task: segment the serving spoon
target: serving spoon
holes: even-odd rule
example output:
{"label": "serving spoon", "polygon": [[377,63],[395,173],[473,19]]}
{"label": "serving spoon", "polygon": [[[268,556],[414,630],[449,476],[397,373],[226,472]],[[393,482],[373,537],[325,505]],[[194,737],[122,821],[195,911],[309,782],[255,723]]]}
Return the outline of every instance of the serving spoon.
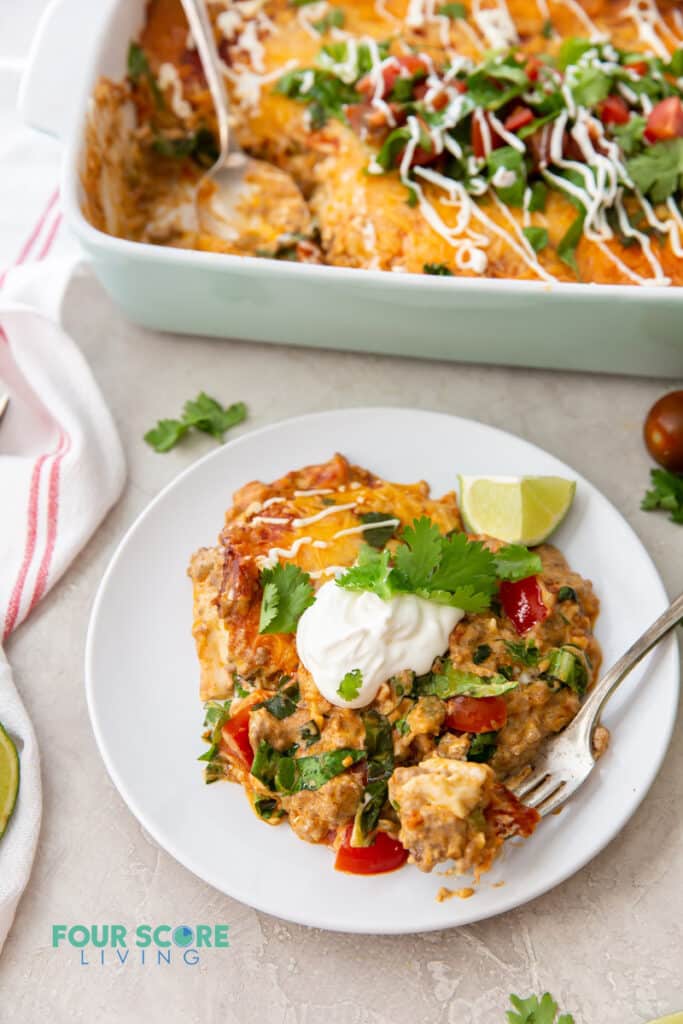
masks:
{"label": "serving spoon", "polygon": [[543,753],[534,764],[533,770],[516,785],[511,786],[512,791],[529,806],[536,808],[543,817],[558,809],[587,779],[595,765],[592,740],[602,710],[606,702],[631,671],[653,647],[679,623],[683,621],[683,593],[672,602],[667,610],[639,637],[619,660],[602,677],[590,691],[572,722],[548,743]]}
{"label": "serving spoon", "polygon": [[272,241],[273,228],[293,234],[306,234],[310,232],[311,218],[306,202],[290,175],[268,162],[252,158],[244,152],[235,140],[231,131],[229,101],[213,31],[205,0],[181,0],[212,98],[217,120],[219,148],[218,158],[199,181],[196,193],[197,213],[199,226],[230,241],[246,237],[252,248],[258,248],[259,242]]}

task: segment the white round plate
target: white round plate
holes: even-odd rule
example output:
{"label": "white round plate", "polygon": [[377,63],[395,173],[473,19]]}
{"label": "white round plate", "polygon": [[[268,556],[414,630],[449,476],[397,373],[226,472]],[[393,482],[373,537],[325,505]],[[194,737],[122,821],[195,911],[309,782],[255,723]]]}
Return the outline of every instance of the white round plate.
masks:
{"label": "white round plate", "polygon": [[205,786],[197,757],[205,748],[200,737],[204,713],[198,699],[198,668],[191,634],[191,585],[185,573],[189,558],[197,547],[214,544],[234,490],[253,478],[270,481],[296,467],[327,460],[336,450],[391,481],[428,480],[436,496],[454,488],[458,474],[552,474],[578,478],[576,501],[554,539],[576,570],[593,581],[603,606],[596,631],[609,666],[668,604],[663,586],[645,549],[619,513],[593,486],[549,454],[519,438],[480,423],[432,412],[382,408],[341,410],[305,416],[264,428],[223,446],[186,470],[150,504],[123,539],[102,581],[92,612],[86,651],[86,688],[93,729],[110,776],[133,813],[163,848],[200,878],[240,901],[284,919],[326,929],[365,933],[408,933],[465,924],[509,910],[549,890],[581,868],[617,834],[643,799],[664,758],[674,721],[678,694],[678,662],[673,638],[662,643],[610,702],[604,720],[612,731],[612,744],[589,780],[561,814],[542,822],[530,841],[511,844],[470,900],[435,901],[439,886],[467,884],[410,866],[388,875],[361,877],[335,872],[331,850],[299,841],[287,826],[267,827],[254,816],[240,787],[226,782]]}

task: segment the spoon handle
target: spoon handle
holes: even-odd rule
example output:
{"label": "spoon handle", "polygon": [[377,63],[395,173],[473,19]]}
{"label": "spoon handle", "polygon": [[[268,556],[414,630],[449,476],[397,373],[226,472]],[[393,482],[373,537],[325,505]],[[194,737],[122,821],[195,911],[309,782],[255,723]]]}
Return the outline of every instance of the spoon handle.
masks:
{"label": "spoon handle", "polygon": [[205,0],[181,0],[182,5],[197,49],[201,60],[202,66],[213,101],[217,118],[219,138],[220,154],[217,164],[222,164],[229,151],[230,126],[229,115],[229,101],[223,75],[220,66],[221,62],[216,45],[212,27],[208,14]]}

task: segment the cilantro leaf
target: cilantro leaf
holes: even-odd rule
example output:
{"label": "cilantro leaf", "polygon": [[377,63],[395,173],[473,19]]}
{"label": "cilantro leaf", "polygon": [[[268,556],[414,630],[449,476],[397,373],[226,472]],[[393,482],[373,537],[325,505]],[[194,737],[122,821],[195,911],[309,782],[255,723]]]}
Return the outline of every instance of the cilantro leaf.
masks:
{"label": "cilantro leaf", "polygon": [[534,252],[540,252],[548,245],[548,232],[546,228],[535,226],[529,226],[522,229],[524,235],[534,251]]}
{"label": "cilantro leaf", "polygon": [[287,794],[316,790],[352,765],[366,758],[366,751],[362,749],[342,748],[326,751],[317,755],[306,755],[299,758],[293,757],[291,751],[282,753],[273,748],[266,740],[262,740],[257,749],[251,769],[251,773],[270,789]]}
{"label": "cilantro leaf", "polygon": [[380,554],[365,544],[361,548],[357,564],[336,580],[337,584],[347,589],[370,591],[385,600],[402,593],[412,593],[427,600],[475,612],[484,610],[489,604],[497,583],[494,557],[479,541],[469,541],[465,533],[457,533],[445,538],[440,532],[438,526],[425,516],[403,530],[391,564],[392,555],[386,550]]}
{"label": "cilantro leaf", "polygon": [[641,503],[641,509],[648,511],[659,509],[669,512],[669,517],[672,522],[683,525],[683,475],[676,474],[664,469],[653,469],[650,474],[652,487],[645,494]]}
{"label": "cilantro leaf", "polygon": [[569,65],[576,64],[584,53],[593,48],[595,44],[585,39],[574,38],[570,38],[565,40],[560,48],[557,62],[560,70],[565,70]]}
{"label": "cilantro leaf", "polygon": [[627,156],[632,156],[642,142],[647,122],[646,117],[639,115],[633,115],[626,124],[615,124],[611,126],[613,135],[618,143],[623,153]]}
{"label": "cilantro leaf", "polygon": [[389,584],[389,576],[392,571],[389,567],[390,552],[386,550],[379,552],[368,545],[363,544],[360,549],[357,564],[336,580],[337,584],[347,589],[358,591],[369,591],[384,599],[390,598],[394,593],[392,588]]}
{"label": "cilantro leaf", "polygon": [[363,535],[366,543],[379,550],[383,549],[388,541],[394,534],[396,529],[399,524],[399,520],[390,513],[378,512],[368,512],[360,515],[361,522],[365,525],[384,523],[389,525],[378,526],[364,531]]}
{"label": "cilantro leaf", "polygon": [[539,575],[542,571],[542,562],[540,556],[522,545],[512,544],[503,547],[493,555],[498,578],[514,582],[535,575]]}
{"label": "cilantro leaf", "polygon": [[356,668],[346,673],[341,681],[337,690],[338,695],[347,701],[353,701],[358,697],[363,681],[362,673],[360,669]]}
{"label": "cilantro leaf", "polygon": [[[549,993],[544,993],[540,1000],[537,996],[533,995],[523,999],[515,995],[510,995],[510,1002],[516,1012],[508,1011],[507,1016],[509,1024],[555,1024],[558,1005]],[[574,1024],[574,1018],[568,1014],[564,1014],[557,1020],[557,1024]]]}
{"label": "cilantro leaf", "polygon": [[626,166],[629,174],[640,191],[649,195],[654,203],[663,202],[676,191],[683,187],[683,139],[676,139],[658,143],[647,147],[643,153],[628,160]]}
{"label": "cilantro leaf", "polygon": [[580,105],[588,107],[594,107],[609,95],[611,88],[611,78],[601,69],[592,65],[582,66],[575,69],[570,87],[574,99]]}
{"label": "cilantro leaf", "polygon": [[557,256],[574,271],[578,278],[579,272],[578,265],[576,261],[576,249],[583,235],[583,227],[585,219],[585,212],[581,212],[571,224],[560,241],[557,248]]}
{"label": "cilantro leaf", "polygon": [[531,196],[529,206],[529,212],[545,211],[548,189],[543,181],[536,181],[531,188]]}
{"label": "cilantro leaf", "polygon": [[496,588],[494,555],[479,541],[469,541],[465,533],[456,533],[442,541],[442,552],[440,564],[430,579],[430,591],[448,591],[454,599],[448,602],[467,611],[480,611],[487,607],[491,597]]}
{"label": "cilantro leaf", "polygon": [[403,530],[401,537],[402,543],[395,552],[395,564],[404,588],[411,592],[428,587],[431,577],[441,558],[443,540],[438,526],[426,517],[422,517]]}
{"label": "cilantro leaf", "polygon": [[538,664],[540,657],[540,653],[538,647],[532,643],[505,641],[505,646],[515,661],[517,661],[526,666],[532,667]]}
{"label": "cilantro leaf", "polygon": [[437,276],[454,276],[452,271],[443,263],[426,263],[423,267],[423,272],[428,275]]}
{"label": "cilantro leaf", "polygon": [[181,419],[163,419],[158,421],[155,427],[144,434],[144,440],[158,452],[163,453],[174,447],[185,435],[191,427],[209,434],[222,443],[225,432],[245,419],[247,412],[245,404],[240,401],[226,408],[205,393],[201,391],[195,400],[186,401]]}
{"label": "cilantro leaf", "polygon": [[[522,206],[524,193],[526,185],[526,168],[523,155],[511,146],[504,146],[491,151],[487,158],[487,164],[489,180],[495,188],[497,194],[503,202],[511,206]],[[496,183],[505,177],[511,178],[509,183],[503,185]]]}
{"label": "cilantro leaf", "polygon": [[219,152],[214,134],[208,129],[201,127],[198,131],[187,136],[173,137],[159,135],[152,141],[152,148],[160,155],[178,159],[189,156],[199,165],[206,168],[210,167],[217,160]]}
{"label": "cilantro leaf", "polygon": [[435,672],[420,678],[418,686],[418,692],[423,695],[433,695],[445,699],[462,695],[477,697],[497,696],[515,688],[520,684],[515,680],[507,680],[501,675],[482,676],[454,668],[451,662],[447,659],[443,664],[440,672]]}
{"label": "cilantro leaf", "polygon": [[144,440],[159,453],[165,453],[175,446],[187,432],[189,428],[188,424],[176,419],[162,419],[157,422],[156,426],[148,431],[144,435]]}
{"label": "cilantro leaf", "polygon": [[185,423],[211,435],[221,442],[225,432],[245,419],[246,415],[246,406],[241,401],[225,408],[205,393],[201,391],[197,398],[186,402],[183,411],[183,419]]}
{"label": "cilantro leaf", "polygon": [[314,592],[310,576],[293,563],[286,563],[263,569],[260,576],[263,592],[259,625],[259,633],[290,633],[295,632],[298,620],[303,613],[314,601]]}
{"label": "cilantro leaf", "polygon": [[254,705],[254,709],[264,708],[278,720],[283,720],[296,712],[300,695],[298,683],[290,683],[290,677],[284,676],[280,681],[277,693],[267,700]]}
{"label": "cilantro leaf", "polygon": [[163,95],[152,71],[146,54],[143,48],[136,42],[130,42],[127,57],[127,73],[130,80],[137,84],[142,79],[146,80],[150,90],[156,107],[161,110],[165,105]]}
{"label": "cilantro leaf", "polygon": [[482,763],[488,763],[495,752],[497,744],[497,731],[490,731],[473,735],[467,754],[467,760],[471,762]]}

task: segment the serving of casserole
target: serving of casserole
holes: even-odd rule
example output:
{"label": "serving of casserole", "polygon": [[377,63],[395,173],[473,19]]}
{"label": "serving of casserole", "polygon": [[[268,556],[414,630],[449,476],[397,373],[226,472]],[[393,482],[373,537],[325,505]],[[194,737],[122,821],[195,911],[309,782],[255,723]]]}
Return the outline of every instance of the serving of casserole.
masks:
{"label": "serving of casserole", "polygon": [[[568,0],[478,0],[470,5],[398,0],[303,4],[280,0],[210,3],[234,110],[236,136],[245,148],[289,172],[306,200],[295,216],[265,192],[254,219],[260,230],[227,241],[192,225],[194,185],[215,153],[213,111],[200,64],[177,0],[108,0],[99,19],[87,75],[79,70],[75,122],[57,126],[68,138],[63,194],[67,217],[106,287],[129,315],[144,324],[169,330],[421,356],[677,376],[683,367],[679,321],[680,275],[681,25],[676,5]],[[26,118],[51,129],[56,117],[45,65],[55,61],[52,41],[85,15],[78,0],[55,0],[36,42],[21,96]]]}
{"label": "serving of casserole", "polygon": [[[200,665],[200,695],[205,704],[205,781],[229,780],[241,784],[256,815],[271,826],[288,821],[298,838],[334,847],[338,869],[369,875],[400,867],[408,858],[425,872],[449,860],[457,871],[487,871],[508,836],[530,836],[539,820],[538,812],[521,804],[504,785],[532,763],[545,740],[569,724],[600,668],[601,652],[592,630],[600,608],[590,582],[571,570],[561,552],[546,543],[532,550],[465,533],[454,492],[434,500],[425,482],[395,485],[337,455],[327,462],[298,469],[269,484],[253,481],[236,492],[216,546],[196,551],[189,568],[194,594],[193,632]],[[599,741],[604,748],[608,733],[601,727]]]}

